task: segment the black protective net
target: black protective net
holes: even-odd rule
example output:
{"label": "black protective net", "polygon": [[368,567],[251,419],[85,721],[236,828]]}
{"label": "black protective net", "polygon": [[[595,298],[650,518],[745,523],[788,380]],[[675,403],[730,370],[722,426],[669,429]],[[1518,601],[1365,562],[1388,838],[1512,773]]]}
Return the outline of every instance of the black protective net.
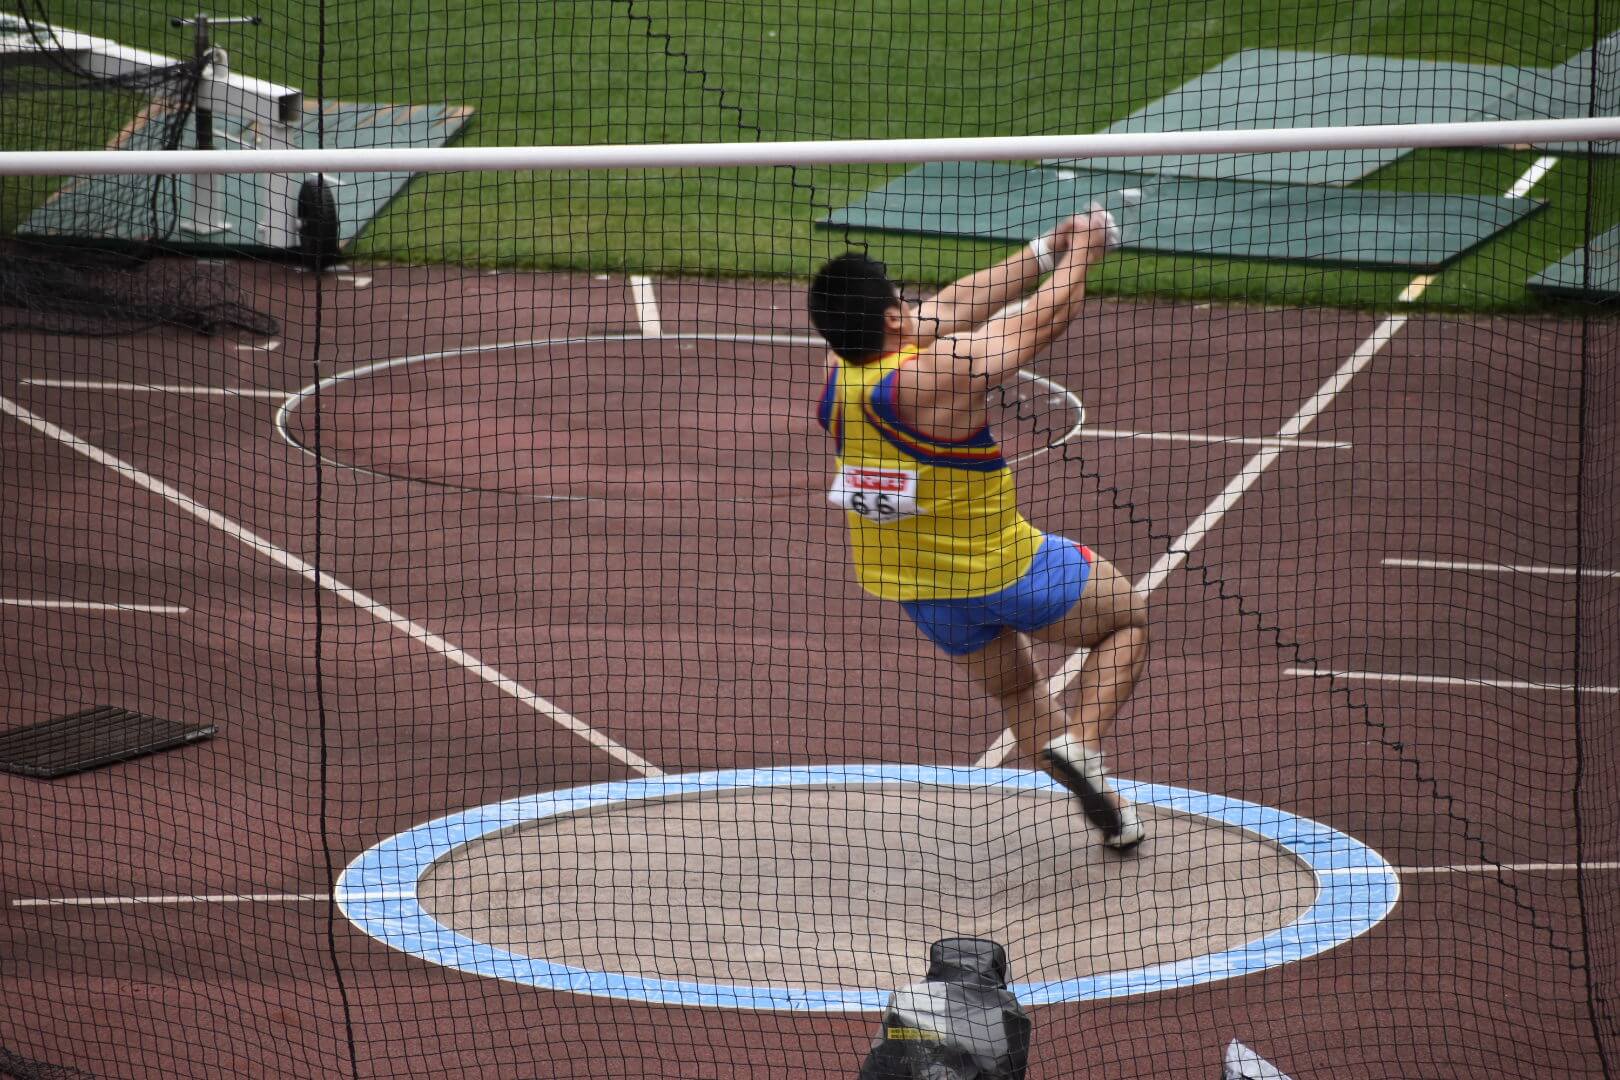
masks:
{"label": "black protective net", "polygon": [[0,1],[0,151],[108,150],[103,172],[40,178],[0,152],[0,1020],[0,1075],[24,1077],[1261,1077],[1516,1077],[1613,1077],[1620,1069],[1620,666],[1618,200],[1613,143],[1084,159],[553,171],[369,172],[326,162],[293,174],[129,175],[127,151],[647,144],[1321,126],[1606,116],[1620,99],[1613,5],[1542,0],[1411,9],[1266,0],[1232,9],[1175,0],[964,6],[828,2],[304,3],[202,13],[74,0]]}
{"label": "black protective net", "polygon": [[[173,176],[127,177],[83,201],[76,221],[38,231],[44,244],[0,238],[0,329],[73,334],[119,334],[165,326],[209,333],[225,330],[272,335],[276,323],[253,309],[247,296],[229,288],[217,268],[191,260],[153,262],[175,238],[179,193]],[[194,35],[191,57],[126,56],[116,42],[100,40],[90,47],[71,31],[54,27],[44,5],[19,0],[13,12],[0,13],[0,103],[5,105],[0,135],[8,149],[93,146],[97,120],[119,115],[119,105],[139,107],[145,148],[176,150],[199,116],[199,90],[211,72],[207,41]],[[0,204],[0,213],[20,213],[26,194]]]}

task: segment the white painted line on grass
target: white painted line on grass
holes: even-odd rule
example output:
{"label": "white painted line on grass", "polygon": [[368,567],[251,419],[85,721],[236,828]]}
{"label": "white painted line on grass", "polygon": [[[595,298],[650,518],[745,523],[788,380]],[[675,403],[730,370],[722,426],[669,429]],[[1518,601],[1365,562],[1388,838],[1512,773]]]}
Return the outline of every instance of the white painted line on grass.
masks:
{"label": "white painted line on grass", "polygon": [[0,597],[0,606],[63,610],[79,610],[105,612],[137,612],[163,614],[183,614],[188,612],[189,608],[182,606],[134,603],[94,602],[52,599],[14,598]]}
{"label": "white painted line on grass", "polygon": [[186,494],[1,396],[0,411],[180,508],[208,526],[232,538],[307,581],[330,592],[462,668],[609,755],[613,759],[644,776],[663,775],[652,764],[554,704],[454,644],[191,498]]}
{"label": "white painted line on grass", "polygon": [[1384,558],[1380,564],[1386,567],[1393,567],[1504,574],[1520,574],[1559,577],[1620,578],[1620,571],[1547,566],[1528,564],[1511,564],[1458,560],[1437,560],[1414,558]]}
{"label": "white painted line on grass", "polygon": [[21,385],[41,388],[122,393],[139,393],[251,398],[280,400],[286,398],[290,392],[253,388],[229,387],[212,387],[177,384],[157,384],[108,381],[41,378],[22,379]]}
{"label": "white painted line on grass", "polygon": [[[1279,445],[1262,448],[1236,475],[1134,587],[1149,596],[1163,584],[1267,469],[1280,457],[1287,440],[1297,439],[1390,341],[1408,321],[1407,315],[1388,315],[1283,426],[1278,433]],[[1048,690],[1055,695],[1064,691],[1079,673],[1089,653],[1083,648],[1070,655],[1048,680]],[[1008,728],[975,763],[976,768],[998,767],[1017,745],[1014,733]]]}
{"label": "white painted line on grass", "polygon": [[1558,157],[1550,155],[1539,157],[1507,191],[1506,197],[1512,199],[1521,199],[1527,196],[1539,181],[1557,164]]}
{"label": "white painted line on grass", "polygon": [[655,288],[650,277],[643,275],[631,275],[629,279],[630,290],[643,336],[649,338],[659,338],[663,336],[663,332]]}
{"label": "white painted line on grass", "polygon": [[1436,275],[1419,275],[1403,289],[1397,298],[1397,303],[1412,303],[1421,297],[1426,290],[1436,279]]}
{"label": "white painted line on grass", "polygon": [[[1510,199],[1523,199],[1529,192],[1556,164],[1558,159],[1551,155],[1541,157],[1530,166],[1503,195]],[[1433,274],[1417,275],[1396,298],[1398,303],[1415,303],[1437,279],[1439,271]],[[1512,147],[1516,149],[1525,149],[1528,147]]]}
{"label": "white painted line on grass", "polygon": [[[1547,683],[1519,680],[1434,676],[1342,670],[1290,667],[1283,670],[1284,674],[1300,677],[1331,678],[1352,681],[1380,682],[1413,685],[1453,686],[1470,688],[1503,689],[1570,693],[1578,689],[1574,683]],[[1578,687],[1583,693],[1620,694],[1620,687],[1592,685]]]}

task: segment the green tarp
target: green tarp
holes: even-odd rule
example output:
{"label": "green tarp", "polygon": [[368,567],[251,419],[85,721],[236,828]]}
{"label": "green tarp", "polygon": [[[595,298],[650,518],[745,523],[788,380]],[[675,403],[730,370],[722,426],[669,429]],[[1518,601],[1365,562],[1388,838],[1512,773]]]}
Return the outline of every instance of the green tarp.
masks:
{"label": "green tarp", "polygon": [[[981,163],[950,163],[925,166],[901,177],[857,203],[826,216],[821,225],[1025,242],[1097,200],[1120,218],[1126,249],[1165,253],[1317,262],[1433,271],[1546,204],[1534,200],[1462,195],[1424,194],[1164,177],[1150,174],[1033,168]],[[1134,188],[1143,192],[1139,204],[1127,206],[1119,192]]]}
{"label": "green tarp", "polygon": [[[1257,49],[1243,51],[1104,130],[1111,133],[1286,128],[1581,117],[1591,114],[1594,56],[1598,65],[1597,115],[1614,115],[1620,96],[1620,38],[1611,37],[1554,68],[1478,65],[1383,57]],[[1116,158],[1087,162],[1092,167],[1211,178],[1346,185],[1411,151],[1386,149],[1286,153]],[[1587,143],[1563,148],[1568,152],[1588,152]],[[1610,152],[1614,144],[1597,144],[1593,152]],[[1054,161],[1055,165],[1078,165],[1082,162]]]}
{"label": "green tarp", "polygon": [[1600,235],[1587,247],[1576,250],[1531,278],[1527,283],[1529,289],[1545,295],[1570,298],[1605,300],[1620,298],[1620,225]]}

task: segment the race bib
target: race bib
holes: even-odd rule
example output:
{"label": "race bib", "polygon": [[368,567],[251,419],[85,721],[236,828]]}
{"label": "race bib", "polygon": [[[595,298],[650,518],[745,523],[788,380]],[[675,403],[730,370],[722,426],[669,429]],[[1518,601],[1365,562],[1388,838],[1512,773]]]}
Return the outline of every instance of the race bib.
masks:
{"label": "race bib", "polygon": [[837,474],[828,495],[829,503],[841,509],[855,513],[874,523],[887,523],[922,514],[917,502],[918,473],[911,470],[844,465]]}

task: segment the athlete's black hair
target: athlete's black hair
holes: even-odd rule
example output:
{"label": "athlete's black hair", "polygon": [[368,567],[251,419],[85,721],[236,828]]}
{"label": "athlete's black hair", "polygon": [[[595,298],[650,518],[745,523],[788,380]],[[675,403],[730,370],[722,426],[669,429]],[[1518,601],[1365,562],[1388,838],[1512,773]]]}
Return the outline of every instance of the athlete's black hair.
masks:
{"label": "athlete's black hair", "polygon": [[884,321],[886,310],[900,304],[898,291],[887,275],[885,265],[861,253],[851,252],[832,259],[821,268],[810,285],[808,306],[812,322],[836,354],[850,363],[863,364],[881,355],[884,343]]}

